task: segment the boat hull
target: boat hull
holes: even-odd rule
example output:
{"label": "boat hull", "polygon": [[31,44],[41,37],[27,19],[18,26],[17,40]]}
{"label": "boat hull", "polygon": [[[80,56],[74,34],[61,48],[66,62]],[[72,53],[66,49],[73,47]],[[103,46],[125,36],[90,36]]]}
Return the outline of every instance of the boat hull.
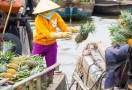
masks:
{"label": "boat hull", "polygon": [[108,15],[120,15],[121,10],[127,10],[131,12],[132,12],[132,1],[124,1],[114,2],[106,1],[102,3],[101,3],[94,1],[96,2],[94,7],[93,14],[97,14]]}
{"label": "boat hull", "polygon": [[93,14],[97,14],[110,15],[120,15],[121,10],[127,10],[131,12],[132,12],[132,4],[128,4],[130,5],[117,5],[107,6],[103,6],[95,5],[93,12]]}
{"label": "boat hull", "polygon": [[70,20],[70,19],[74,20],[78,20],[87,19],[91,18],[91,16],[93,12],[94,7],[94,3],[87,3],[79,2],[81,3],[73,2],[72,3],[68,3],[67,5],[67,3],[59,8],[55,10],[57,11],[56,12],[60,14],[61,17],[65,20]]}
{"label": "boat hull", "polygon": [[[77,62],[76,67],[73,73],[73,77],[72,82],[74,81],[75,83],[75,81],[77,82],[76,85],[76,90],[127,90],[129,89],[125,89],[124,86],[126,85],[127,88],[131,88],[128,90],[132,90],[132,86],[131,83],[127,83],[127,81],[128,81],[132,79],[131,78],[130,76],[129,80],[128,79],[127,72],[128,74],[128,67],[130,66],[124,67],[126,66],[123,66],[127,64],[125,63],[120,66],[120,72],[124,74],[123,75],[121,79],[120,86],[121,84],[120,88],[119,86],[115,84],[116,85],[111,88],[109,88],[105,89],[105,81],[106,77],[108,79],[107,75],[108,71],[106,70],[110,70],[108,68],[108,64],[106,64],[106,51],[107,48],[113,46],[110,44],[99,42],[93,42],[86,44],[86,45],[83,50],[82,55],[83,56],[79,56]],[[121,75],[122,74],[117,74],[117,70],[116,73],[117,75]],[[109,56],[113,56],[114,55],[111,53],[112,55],[109,55]],[[119,53],[118,54],[119,56]],[[124,68],[125,67],[125,70]],[[115,81],[115,78],[114,79]],[[108,55],[108,53],[107,54]]]}

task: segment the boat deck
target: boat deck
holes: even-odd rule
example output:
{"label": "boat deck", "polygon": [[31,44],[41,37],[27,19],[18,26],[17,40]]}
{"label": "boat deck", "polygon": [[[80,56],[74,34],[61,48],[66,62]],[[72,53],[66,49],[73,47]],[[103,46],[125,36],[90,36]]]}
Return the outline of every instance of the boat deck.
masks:
{"label": "boat deck", "polygon": [[[75,72],[74,70],[73,76],[73,80],[71,81],[77,81],[76,90],[83,90],[81,89],[86,90],[104,90],[104,82],[105,78],[104,77],[101,84],[101,88],[103,89],[97,89],[97,86],[94,86],[96,82],[100,76],[105,70],[106,72],[105,56],[104,57],[105,52],[104,54],[106,48],[110,46],[111,45],[109,45],[105,43],[105,44],[100,42],[96,43],[94,42],[90,42],[92,43],[88,43],[84,48],[82,54],[82,56],[80,56],[76,65]],[[94,88],[91,88],[92,87]]]}

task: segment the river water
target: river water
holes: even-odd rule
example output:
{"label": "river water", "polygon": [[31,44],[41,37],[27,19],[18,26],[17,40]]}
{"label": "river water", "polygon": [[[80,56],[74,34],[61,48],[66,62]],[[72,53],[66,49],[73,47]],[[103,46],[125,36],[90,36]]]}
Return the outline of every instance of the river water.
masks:
{"label": "river water", "polygon": [[[95,23],[96,27],[96,33],[92,34],[89,34],[88,38],[77,47],[76,43],[75,42],[75,37],[77,34],[77,33],[72,35],[72,39],[59,39],[57,40],[58,44],[58,55],[57,59],[58,57],[57,63],[58,63],[62,64],[60,66],[60,71],[61,71],[66,74],[68,81],[69,85],[70,84],[72,79],[72,75],[76,65],[77,59],[80,55],[81,56],[83,48],[90,42],[101,42],[99,41],[110,44],[111,42],[110,36],[109,33],[108,26],[110,26],[110,24],[115,23],[117,20],[119,16],[106,16],[92,15],[90,21],[93,21]],[[73,21],[71,24],[67,21],[66,20],[67,25],[77,27],[75,28],[80,28],[80,25],[86,23],[87,21],[88,20],[83,20],[81,21]],[[71,90],[76,90],[74,85]],[[34,31],[34,27],[32,25],[32,27]]]}
{"label": "river water", "polygon": [[[110,24],[115,23],[117,21],[118,17],[119,16],[103,16],[93,15],[91,18],[91,20],[95,23],[96,27],[96,33],[92,34],[89,34],[88,38],[77,47],[79,48],[76,48],[77,46],[74,40],[76,35],[78,34],[73,34],[72,40],[71,38],[70,40],[62,39],[58,40],[58,63],[62,64],[60,66],[60,70],[66,74],[68,79],[68,83],[70,84],[72,79],[72,75],[76,65],[77,59],[80,55],[81,56],[83,48],[85,47],[87,43],[92,42],[99,42],[99,41],[107,43],[109,43],[110,45],[111,41],[109,33],[108,26],[110,26]],[[80,28],[80,25],[86,23],[87,21],[88,20],[84,20],[82,21],[75,21],[71,23],[73,24],[68,23],[70,22],[65,22],[69,25],[73,26],[77,28]],[[74,85],[71,90],[76,90]]]}

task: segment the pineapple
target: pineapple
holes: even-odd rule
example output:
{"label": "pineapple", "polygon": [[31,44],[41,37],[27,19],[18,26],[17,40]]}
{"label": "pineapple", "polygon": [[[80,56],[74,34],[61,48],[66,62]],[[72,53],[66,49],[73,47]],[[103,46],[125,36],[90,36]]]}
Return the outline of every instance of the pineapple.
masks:
{"label": "pineapple", "polygon": [[25,66],[21,66],[19,70],[21,71],[22,70],[29,69],[29,66],[27,65],[23,65]]}
{"label": "pineapple", "polygon": [[83,36],[79,33],[76,37],[75,39],[76,43],[79,43],[83,41]]}
{"label": "pineapple", "polygon": [[23,70],[22,70],[18,72],[17,73],[14,78],[15,80],[15,78],[19,79],[23,79],[30,76],[30,71],[27,69]]}
{"label": "pineapple", "polygon": [[0,65],[0,73],[2,73],[6,71],[7,69],[5,65],[1,64]]}
{"label": "pineapple", "polygon": [[10,63],[7,65],[8,68],[18,70],[19,65],[18,64]]}
{"label": "pineapple", "polygon": [[11,52],[13,48],[15,45],[15,44],[10,41],[4,41],[3,44],[3,53],[7,52]]}
{"label": "pineapple", "polygon": [[14,69],[6,69],[8,70],[5,72],[10,73],[13,75],[17,73],[18,72]]}
{"label": "pineapple", "polygon": [[126,42],[132,47],[132,39],[128,39]]}
{"label": "pineapple", "polygon": [[108,28],[110,31],[110,35],[112,38],[112,44],[125,44],[126,43],[130,45],[131,47],[132,43],[131,40],[132,42],[131,38],[132,40],[132,23],[131,25],[132,21],[132,16],[130,12],[126,11],[121,11],[121,14],[118,20],[117,19],[117,23],[113,24],[110,24],[112,25]]}
{"label": "pineapple", "polygon": [[29,67],[30,68],[31,68],[37,65],[38,64],[34,61],[32,60],[28,60],[25,62]]}
{"label": "pineapple", "polygon": [[10,63],[15,55],[13,54],[15,53],[9,52],[5,52],[7,53],[0,52],[0,62],[1,64]]}
{"label": "pineapple", "polygon": [[94,33],[95,31],[95,25],[92,21],[90,24],[87,20],[87,23],[86,23],[82,25],[81,24],[80,32],[75,38],[76,43],[78,44],[87,39],[87,38],[89,34],[90,33]]}
{"label": "pineapple", "polygon": [[13,76],[11,73],[3,73],[2,76],[2,78],[9,78],[9,80],[12,80]]}

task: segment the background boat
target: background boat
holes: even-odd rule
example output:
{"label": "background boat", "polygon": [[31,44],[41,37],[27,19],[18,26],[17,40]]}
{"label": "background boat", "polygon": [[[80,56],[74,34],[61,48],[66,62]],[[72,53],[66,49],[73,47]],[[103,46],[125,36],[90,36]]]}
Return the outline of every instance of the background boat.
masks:
{"label": "background boat", "polygon": [[60,0],[51,0],[53,1],[61,6],[60,8],[56,9],[56,13],[57,12],[61,15],[64,20],[70,20],[70,19],[74,20],[78,20],[87,19],[91,17],[94,7],[95,0],[94,2],[94,0],[75,0],[77,1],[71,0],[64,0],[66,1]]}
{"label": "background boat", "polygon": [[110,15],[119,15],[121,10],[127,10],[131,12],[132,12],[132,1],[130,0],[95,0],[95,4],[93,12],[93,14],[97,14]]}

